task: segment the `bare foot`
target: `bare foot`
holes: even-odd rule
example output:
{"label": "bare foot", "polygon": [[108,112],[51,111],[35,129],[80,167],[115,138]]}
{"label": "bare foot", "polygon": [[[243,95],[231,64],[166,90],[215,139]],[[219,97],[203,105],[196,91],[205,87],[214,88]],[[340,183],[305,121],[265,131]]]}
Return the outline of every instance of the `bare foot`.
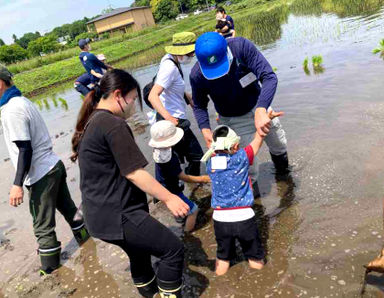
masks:
{"label": "bare foot", "polygon": [[216,275],[220,276],[225,274],[228,270],[230,266],[230,262],[229,261],[221,260],[217,259],[216,262],[216,272],[215,270]]}
{"label": "bare foot", "polygon": [[248,260],[250,268],[258,270],[261,270],[264,266],[264,262],[263,260],[249,259]]}

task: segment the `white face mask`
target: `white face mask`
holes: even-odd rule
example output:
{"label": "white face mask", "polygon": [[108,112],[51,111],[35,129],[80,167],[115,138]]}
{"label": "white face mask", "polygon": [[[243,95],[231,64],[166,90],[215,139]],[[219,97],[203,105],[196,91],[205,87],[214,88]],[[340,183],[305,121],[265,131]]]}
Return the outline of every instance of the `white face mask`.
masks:
{"label": "white face mask", "polygon": [[172,149],[170,148],[155,148],[153,151],[153,157],[155,162],[158,163],[166,163],[170,161],[172,156]]}
{"label": "white face mask", "polygon": [[179,63],[184,65],[187,64],[191,63],[191,62],[193,59],[193,57],[187,56],[183,56],[180,58],[179,56],[178,59]]}

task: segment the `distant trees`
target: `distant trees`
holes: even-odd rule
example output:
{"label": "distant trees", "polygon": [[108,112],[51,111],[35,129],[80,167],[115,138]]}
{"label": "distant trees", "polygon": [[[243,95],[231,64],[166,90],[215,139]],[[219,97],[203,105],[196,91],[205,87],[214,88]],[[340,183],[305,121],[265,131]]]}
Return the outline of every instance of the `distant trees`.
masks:
{"label": "distant trees", "polygon": [[177,1],[178,0],[151,0],[150,3],[155,20],[161,22],[166,21],[170,19],[174,19],[179,13],[179,5]]}
{"label": "distant trees", "polygon": [[18,44],[13,44],[11,45],[6,45],[0,46],[0,61],[1,61],[7,64],[13,63],[26,59],[28,56],[28,52]]}
{"label": "distant trees", "polygon": [[6,45],[5,44],[5,43],[1,38],[0,40],[0,46]]}
{"label": "distant trees", "polygon": [[43,53],[45,54],[57,51],[58,50],[62,47],[57,41],[57,36],[56,36],[52,34],[51,35],[47,35],[30,42],[28,46],[28,51],[31,57],[32,56],[37,56]]}
{"label": "distant trees", "polygon": [[26,33],[19,39],[18,39],[15,34],[15,38],[16,37],[15,43],[19,44],[22,48],[27,49],[30,42],[35,40],[41,37],[41,35],[37,30],[35,33],[31,32]]}
{"label": "distant trees", "polygon": [[137,7],[148,6],[150,5],[150,0],[136,0],[136,2],[135,0],[131,6],[133,7]]}

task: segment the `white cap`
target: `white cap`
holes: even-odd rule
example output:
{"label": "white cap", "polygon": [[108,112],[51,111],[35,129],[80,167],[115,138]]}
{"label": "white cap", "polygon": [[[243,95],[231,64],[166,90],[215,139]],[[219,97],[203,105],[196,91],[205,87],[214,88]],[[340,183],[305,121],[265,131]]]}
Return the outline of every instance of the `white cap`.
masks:
{"label": "white cap", "polygon": [[149,146],[156,148],[166,148],[171,147],[178,143],[184,136],[184,132],[181,128],[177,128],[172,122],[166,120],[162,120],[155,123],[150,129],[151,139],[149,142]]}

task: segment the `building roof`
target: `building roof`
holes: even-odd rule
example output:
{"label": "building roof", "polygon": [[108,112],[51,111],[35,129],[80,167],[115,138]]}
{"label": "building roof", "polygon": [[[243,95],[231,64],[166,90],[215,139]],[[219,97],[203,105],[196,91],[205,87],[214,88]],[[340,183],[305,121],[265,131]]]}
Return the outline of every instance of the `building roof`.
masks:
{"label": "building roof", "polygon": [[119,14],[134,10],[150,8],[149,6],[145,6],[141,7],[127,7],[117,8],[108,13],[107,13],[96,18],[86,23],[88,24],[108,18]]}

